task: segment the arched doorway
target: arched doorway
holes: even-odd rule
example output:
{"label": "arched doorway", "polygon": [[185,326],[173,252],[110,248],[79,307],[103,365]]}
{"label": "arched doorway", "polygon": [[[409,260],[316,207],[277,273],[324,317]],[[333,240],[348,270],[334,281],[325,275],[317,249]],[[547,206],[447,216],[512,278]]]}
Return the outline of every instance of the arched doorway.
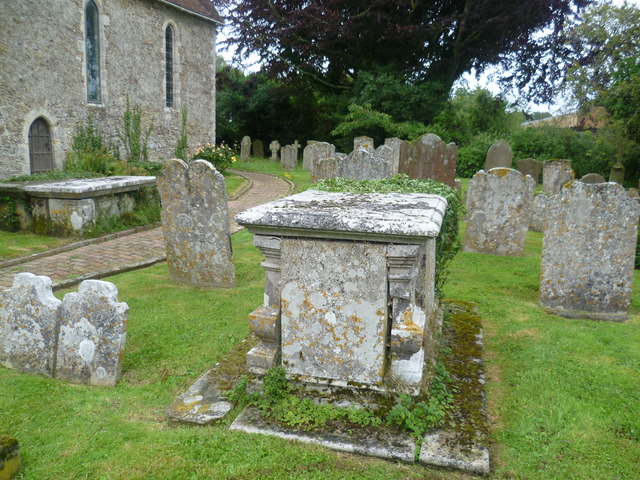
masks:
{"label": "arched doorway", "polygon": [[35,174],[53,170],[54,166],[50,128],[48,122],[42,117],[38,117],[31,125],[29,132],[30,173]]}

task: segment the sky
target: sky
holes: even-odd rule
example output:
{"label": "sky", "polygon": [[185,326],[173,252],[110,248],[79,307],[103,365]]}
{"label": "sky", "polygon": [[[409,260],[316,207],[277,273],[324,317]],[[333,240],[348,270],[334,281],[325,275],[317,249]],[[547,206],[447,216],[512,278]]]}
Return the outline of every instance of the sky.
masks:
{"label": "sky", "polygon": [[[476,79],[475,72],[464,73],[453,87],[465,87],[470,89],[474,89],[478,87],[488,89],[493,95],[503,94],[507,101],[513,102],[517,99],[513,94],[503,91],[491,77],[501,74],[500,68],[494,67],[488,69]],[[546,103],[538,104],[531,102],[525,106],[530,111],[546,111],[554,115],[558,115],[572,111],[572,106],[569,101],[562,98],[557,98],[554,103]],[[259,57],[254,55],[241,64],[234,62],[232,63],[246,72],[254,72],[260,70]],[[233,59],[234,49],[223,49],[218,45],[218,53],[226,60],[231,63]],[[225,38],[225,29],[223,28],[218,34],[218,44]],[[625,0],[611,0],[610,3],[616,6],[622,5]],[[640,0],[627,0],[625,2],[629,4],[640,6]]]}

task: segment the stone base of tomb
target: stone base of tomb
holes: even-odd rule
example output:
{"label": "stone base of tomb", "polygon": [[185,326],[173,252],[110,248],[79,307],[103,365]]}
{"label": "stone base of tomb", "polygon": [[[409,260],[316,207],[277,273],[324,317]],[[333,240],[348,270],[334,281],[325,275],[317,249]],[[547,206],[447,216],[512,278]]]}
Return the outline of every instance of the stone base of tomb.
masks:
{"label": "stone base of tomb", "polygon": [[[482,339],[480,320],[474,304],[452,301],[444,304],[449,319],[445,326],[442,342],[452,354],[439,358],[453,377],[453,406],[443,427],[427,432],[420,447],[410,433],[395,426],[364,427],[332,424],[331,429],[307,431],[282,425],[262,416],[260,411],[253,407],[246,407],[230,426],[232,430],[273,436],[326,447],[334,450],[372,456],[395,461],[414,462],[482,474],[489,474],[490,466],[487,446],[487,426],[482,357]],[[262,379],[246,371],[245,354],[259,342],[257,338],[250,336],[192,385],[186,392],[179,396],[167,411],[170,421],[199,425],[209,424],[224,418],[233,406],[223,393],[233,389],[244,375],[249,379],[248,392],[260,391]],[[318,403],[330,403],[334,405],[363,407],[374,410],[395,401],[388,393],[356,389],[358,388],[308,384],[296,382],[299,395],[303,394]]]}

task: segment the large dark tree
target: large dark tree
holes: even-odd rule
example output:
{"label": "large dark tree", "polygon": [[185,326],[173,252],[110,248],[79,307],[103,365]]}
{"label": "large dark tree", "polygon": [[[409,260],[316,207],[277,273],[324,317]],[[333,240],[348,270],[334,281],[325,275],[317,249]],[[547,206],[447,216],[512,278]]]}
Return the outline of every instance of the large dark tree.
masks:
{"label": "large dark tree", "polygon": [[[361,72],[374,72],[381,66],[399,72],[406,81],[416,84],[428,82],[446,97],[458,76],[472,68],[481,71],[488,65],[510,60],[520,66],[517,82],[539,84],[531,94],[546,95],[550,93],[541,80],[560,72],[553,68],[554,48],[560,46],[554,34],[560,32],[565,19],[577,9],[586,6],[591,0],[273,0],[212,0],[225,12],[232,31],[228,42],[237,46],[240,54],[256,53],[272,72],[287,75],[291,73],[304,74],[318,83],[338,91],[351,88]],[[541,64],[550,66],[541,69]]]}

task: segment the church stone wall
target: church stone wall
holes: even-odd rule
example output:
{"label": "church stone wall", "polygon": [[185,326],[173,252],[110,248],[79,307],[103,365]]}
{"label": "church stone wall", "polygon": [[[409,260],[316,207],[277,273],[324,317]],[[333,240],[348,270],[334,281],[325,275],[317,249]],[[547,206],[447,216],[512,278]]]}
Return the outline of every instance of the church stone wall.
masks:
{"label": "church stone wall", "polygon": [[[153,123],[153,130],[149,139],[149,160],[160,160],[173,157],[181,126],[181,108],[186,106],[188,113],[188,132],[190,146],[215,140],[215,24],[154,0],[95,0],[100,11],[101,105],[87,103],[85,65],[84,12],[85,0],[22,0],[17,2],[4,2],[0,14],[0,179],[30,173],[28,134],[31,122],[42,115],[51,127],[54,161],[56,168],[63,165],[65,153],[69,150],[77,123],[92,117],[107,136],[115,135],[116,127],[122,129],[122,119],[128,95],[130,103],[140,105],[143,112],[143,127]],[[174,29],[174,108],[165,108],[165,28],[170,23]]]}

